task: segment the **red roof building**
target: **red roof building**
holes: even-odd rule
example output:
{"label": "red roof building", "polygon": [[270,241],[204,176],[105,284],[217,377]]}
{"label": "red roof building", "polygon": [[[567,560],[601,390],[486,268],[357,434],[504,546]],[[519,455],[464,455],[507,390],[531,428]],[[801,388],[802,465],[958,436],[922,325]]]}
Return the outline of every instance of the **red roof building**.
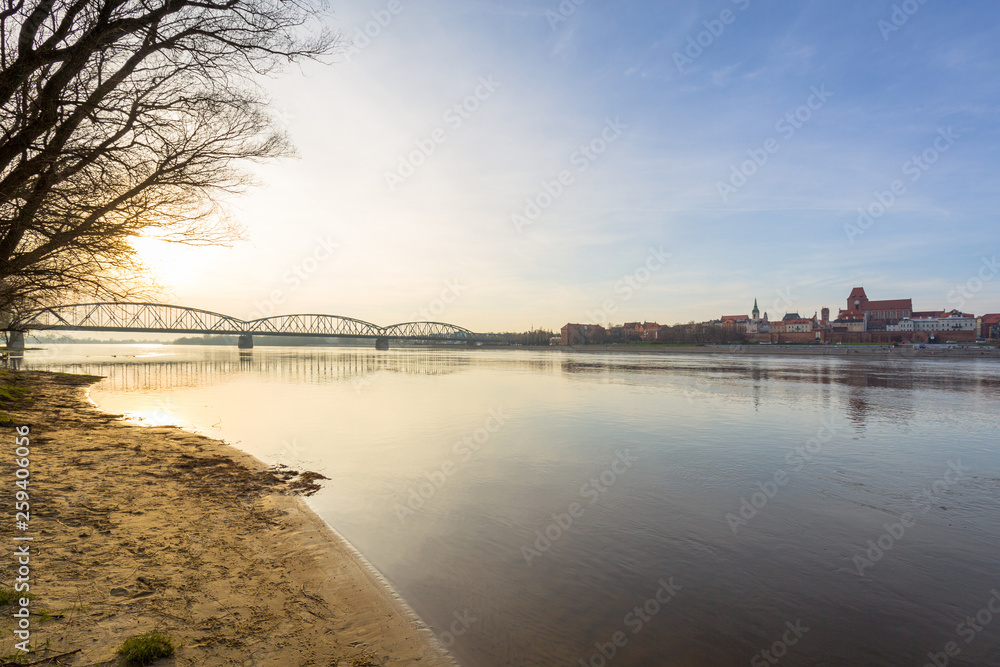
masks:
{"label": "red roof building", "polygon": [[630,322],[623,325],[623,334],[627,337],[635,336],[642,340],[658,340],[659,332],[662,326],[657,323],[653,322]]}
{"label": "red roof building", "polygon": [[593,324],[581,324],[567,323],[561,330],[561,345],[577,345],[597,343],[603,342],[606,334],[605,330],[602,326]]}
{"label": "red roof building", "polygon": [[884,329],[887,324],[897,324],[901,319],[913,316],[912,299],[899,299],[870,301],[867,296],[863,287],[855,287],[851,292],[847,302],[847,312],[843,311],[838,319],[844,320],[851,319],[859,319],[857,313],[861,314],[861,320],[867,313],[868,323],[867,328],[871,330]]}
{"label": "red roof building", "polygon": [[978,336],[982,338],[993,339],[1000,339],[1000,314],[987,314],[978,319],[980,324],[979,329]]}
{"label": "red roof building", "polygon": [[806,318],[791,318],[781,321],[784,325],[785,331],[790,333],[795,332],[801,333],[813,331],[813,320]]}

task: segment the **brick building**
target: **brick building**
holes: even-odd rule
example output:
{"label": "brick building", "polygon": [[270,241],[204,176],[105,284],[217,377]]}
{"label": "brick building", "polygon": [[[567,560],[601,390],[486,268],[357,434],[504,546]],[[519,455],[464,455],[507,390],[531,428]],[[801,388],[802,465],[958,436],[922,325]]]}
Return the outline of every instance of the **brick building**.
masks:
{"label": "brick building", "polygon": [[[884,331],[889,324],[895,325],[904,318],[908,318],[914,315],[912,304],[912,299],[869,300],[863,287],[854,287],[847,300],[847,308],[839,312],[838,321],[855,323],[860,320],[865,322],[865,331]],[[856,326],[850,328],[856,330]]]}
{"label": "brick building", "polygon": [[987,314],[978,318],[978,336],[985,339],[1000,339],[1000,314]]}
{"label": "brick building", "polygon": [[577,345],[598,343],[603,342],[606,336],[606,331],[602,326],[593,324],[579,324],[567,323],[561,330],[561,345]]}
{"label": "brick building", "polygon": [[652,322],[627,322],[622,327],[622,333],[626,340],[633,339],[637,339],[645,341],[658,340],[661,327],[658,323]]}

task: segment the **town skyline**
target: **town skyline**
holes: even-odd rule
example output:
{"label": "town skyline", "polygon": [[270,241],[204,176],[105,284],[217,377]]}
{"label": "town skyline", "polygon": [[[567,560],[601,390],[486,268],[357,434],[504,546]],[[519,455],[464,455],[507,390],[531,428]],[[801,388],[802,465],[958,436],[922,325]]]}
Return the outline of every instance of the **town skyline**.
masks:
{"label": "town skyline", "polygon": [[[854,286],[841,307],[834,309],[824,306],[814,311],[812,316],[786,310],[783,315],[770,318],[767,311],[761,311],[756,297],[749,315],[725,315],[705,321],[664,325],[648,320],[626,321],[621,324],[593,322],[568,323],[561,328],[559,337],[553,337],[553,344],[567,345],[636,340],[651,342],[677,342],[678,337],[692,343],[690,332],[697,332],[694,342],[746,341],[753,343],[836,343],[963,342],[1000,338],[1000,313],[967,313],[955,308],[915,309],[912,298],[870,299],[863,286]],[[678,328],[687,328],[689,332],[677,332]]]}

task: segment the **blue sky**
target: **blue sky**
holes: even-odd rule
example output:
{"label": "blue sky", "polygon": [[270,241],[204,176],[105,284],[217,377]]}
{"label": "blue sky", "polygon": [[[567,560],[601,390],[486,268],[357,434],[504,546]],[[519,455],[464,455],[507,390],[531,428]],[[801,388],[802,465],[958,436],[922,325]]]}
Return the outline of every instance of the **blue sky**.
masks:
{"label": "blue sky", "polygon": [[[270,313],[325,312],[385,323],[431,318],[481,330],[523,330],[532,325],[557,328],[568,321],[652,320],[675,323],[749,312],[755,297],[770,315],[842,307],[852,286],[863,283],[871,299],[912,297],[917,309],[959,308],[979,314],[1000,311],[1000,276],[990,263],[997,251],[1000,6],[989,2],[731,2],[479,2],[356,0],[332,3],[327,23],[355,44],[325,65],[307,63],[265,82],[280,121],[298,147],[299,157],[256,169],[263,185],[233,202],[234,218],[246,227],[247,241],[225,249],[176,250],[145,243],[142,251],[166,287],[162,299],[248,318]],[[859,208],[874,213],[859,226]]]}

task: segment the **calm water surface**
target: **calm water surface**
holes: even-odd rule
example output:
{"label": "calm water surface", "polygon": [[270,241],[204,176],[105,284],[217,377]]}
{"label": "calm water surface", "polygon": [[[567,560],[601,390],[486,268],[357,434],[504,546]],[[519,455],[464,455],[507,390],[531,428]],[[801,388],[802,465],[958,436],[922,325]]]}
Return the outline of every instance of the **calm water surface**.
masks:
{"label": "calm water surface", "polygon": [[378,568],[467,667],[503,665],[925,665],[1000,665],[1000,366],[994,361],[935,361],[545,352],[258,348],[242,359],[235,349],[213,347],[53,346],[27,355],[26,366],[105,375],[91,395],[102,408],[154,424],[176,423],[226,440],[268,462],[317,470],[332,478],[309,503]]}

